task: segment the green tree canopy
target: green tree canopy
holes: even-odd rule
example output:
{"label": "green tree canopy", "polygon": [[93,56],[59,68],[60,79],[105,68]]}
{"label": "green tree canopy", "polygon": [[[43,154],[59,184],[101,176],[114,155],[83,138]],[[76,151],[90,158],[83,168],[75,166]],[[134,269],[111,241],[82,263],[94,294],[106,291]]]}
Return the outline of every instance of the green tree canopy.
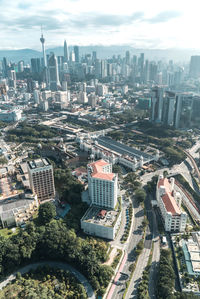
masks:
{"label": "green tree canopy", "polygon": [[47,202],[45,203],[41,205],[40,204],[38,215],[39,220],[41,224],[45,224],[50,222],[56,215],[56,209],[54,204],[50,202]]}

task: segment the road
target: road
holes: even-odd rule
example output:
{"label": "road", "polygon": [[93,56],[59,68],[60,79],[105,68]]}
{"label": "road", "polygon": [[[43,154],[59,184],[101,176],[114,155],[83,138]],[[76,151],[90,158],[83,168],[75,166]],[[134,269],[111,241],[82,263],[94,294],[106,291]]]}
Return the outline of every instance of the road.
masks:
{"label": "road", "polygon": [[[142,237],[142,223],[144,215],[143,209],[142,209],[141,205],[140,205],[134,201],[133,200],[134,216],[133,223],[133,227],[130,238],[129,242],[126,244],[124,249],[126,253],[126,259],[124,264],[122,268],[119,272],[122,272],[128,275],[130,275],[129,267],[134,261],[135,257],[134,253],[134,249]],[[128,277],[123,275],[120,274],[122,273],[117,273],[119,277],[118,281],[116,283],[114,291],[112,292],[112,296],[108,297],[114,299],[118,298],[122,298],[125,288],[125,283]]]}
{"label": "road", "polygon": [[155,299],[156,297],[156,282],[157,278],[158,268],[160,257],[160,241],[158,229],[157,225],[156,216],[154,211],[152,211],[152,213],[153,231],[154,231],[153,238],[154,249],[153,247],[152,261],[149,276],[149,296],[151,299]]}
{"label": "road", "polygon": [[86,278],[78,271],[74,268],[66,263],[49,261],[43,261],[45,262],[40,262],[32,264],[30,264],[24,267],[19,269],[8,277],[2,282],[0,284],[0,289],[1,289],[7,285],[10,282],[16,278],[16,273],[19,272],[22,274],[29,272],[32,269],[36,269],[37,267],[47,265],[54,268],[57,268],[70,271],[81,283],[84,287],[88,296],[89,299],[95,299],[95,295],[93,290],[90,284]]}
{"label": "road", "polygon": [[136,298],[137,296],[137,288],[141,278],[144,270],[147,265],[149,257],[151,250],[152,240],[152,236],[149,230],[147,230],[146,236],[144,244],[144,248],[138,259],[136,267],[131,280],[127,293],[125,298],[127,299],[132,298]]}

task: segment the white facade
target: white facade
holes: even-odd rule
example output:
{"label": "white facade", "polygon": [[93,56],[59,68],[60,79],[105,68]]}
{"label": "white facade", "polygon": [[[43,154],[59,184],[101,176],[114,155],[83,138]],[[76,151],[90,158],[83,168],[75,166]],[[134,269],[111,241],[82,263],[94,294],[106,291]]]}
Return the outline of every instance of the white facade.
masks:
{"label": "white facade", "polygon": [[181,205],[182,199],[180,193],[174,191],[174,179],[172,178],[170,179],[170,183],[167,178],[163,178],[163,176],[160,176],[157,185],[157,191],[156,193],[158,205],[160,209],[162,216],[164,224],[165,230],[170,232],[174,231],[178,231],[183,232],[185,229],[187,221],[187,215],[185,212],[181,211]]}
{"label": "white facade", "polygon": [[22,116],[21,117],[22,111],[19,109],[14,109],[10,111],[5,110],[1,110],[0,113],[0,121],[9,122],[15,122],[20,120]]}
{"label": "white facade", "polygon": [[112,164],[107,162],[103,160],[100,160],[93,163],[89,164],[88,165],[88,184],[89,194],[92,204],[113,209],[114,209],[117,203],[118,187],[118,178],[117,174],[112,173]]}
{"label": "white facade", "polygon": [[85,221],[85,216],[88,212],[89,214],[90,208],[86,213],[81,220],[81,228],[83,229],[84,233],[95,236],[107,239],[114,240],[115,237],[119,228],[121,221],[121,212],[116,216],[117,218],[116,222],[113,225],[109,226],[103,225],[97,222],[97,223],[91,221]]}

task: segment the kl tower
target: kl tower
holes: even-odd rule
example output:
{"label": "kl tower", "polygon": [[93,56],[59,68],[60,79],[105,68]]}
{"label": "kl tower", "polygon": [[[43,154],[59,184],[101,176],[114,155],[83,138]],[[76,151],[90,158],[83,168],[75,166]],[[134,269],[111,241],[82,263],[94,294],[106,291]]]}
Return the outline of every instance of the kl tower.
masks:
{"label": "kl tower", "polygon": [[47,62],[45,48],[45,38],[43,37],[42,28],[41,29],[41,36],[40,41],[42,44],[43,59],[44,63],[45,76],[45,80],[47,86],[48,84],[48,77],[47,66]]}

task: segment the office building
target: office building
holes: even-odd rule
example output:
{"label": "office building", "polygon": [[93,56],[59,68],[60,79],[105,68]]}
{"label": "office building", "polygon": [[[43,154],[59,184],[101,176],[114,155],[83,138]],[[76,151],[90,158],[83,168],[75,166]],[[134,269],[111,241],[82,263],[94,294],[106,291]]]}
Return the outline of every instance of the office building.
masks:
{"label": "office building", "polygon": [[18,62],[18,72],[23,72],[24,70],[24,60],[23,62],[22,60]]}
{"label": "office building", "polygon": [[99,206],[114,209],[116,205],[117,201],[118,189],[118,178],[117,174],[113,173],[112,172],[112,164],[107,162],[103,160],[98,160],[98,161],[88,164],[88,186],[91,203]]}
{"label": "office building", "polygon": [[195,55],[197,56],[191,56],[190,64],[190,68],[189,71],[190,77],[195,78],[199,78],[200,76],[200,55]]}
{"label": "office building", "polygon": [[169,180],[161,175],[160,176],[157,185],[157,189],[156,193],[157,203],[160,209],[164,224],[165,230],[168,232],[183,232],[185,229],[187,221],[187,215],[184,211],[183,212],[181,207],[182,199],[180,192],[176,192],[174,186],[175,182],[174,178],[170,178],[170,180]]}
{"label": "office building", "polygon": [[32,161],[27,162],[28,173],[29,177],[30,185],[33,193],[37,194],[38,200],[42,201],[45,200],[49,199],[54,198],[55,194],[54,179],[53,172],[53,168],[49,161],[48,160],[43,158],[39,158],[39,159]]}
{"label": "office building", "polygon": [[76,63],[79,63],[79,47],[78,46],[74,46],[74,50],[75,60]]}
{"label": "office building", "polygon": [[88,97],[88,105],[89,105],[93,108],[97,107],[96,106],[97,99],[95,94],[93,93],[91,93]]}
{"label": "office building", "polygon": [[174,127],[177,128],[188,128],[191,126],[192,118],[193,98],[193,94],[189,93],[178,93],[176,96],[175,112],[174,119]]}
{"label": "office building", "polygon": [[2,63],[3,77],[3,78],[7,78],[8,76],[8,67],[7,60],[4,56]]}
{"label": "office building", "polygon": [[60,85],[59,76],[58,67],[57,58],[54,53],[51,53],[51,55],[48,62],[49,72],[49,80],[50,90],[53,91],[57,91],[59,89]]}
{"label": "office building", "polygon": [[161,122],[162,118],[163,104],[163,88],[157,86],[152,89],[151,106],[151,120],[154,122]]}
{"label": "office building", "polygon": [[40,58],[31,58],[31,69],[32,73],[40,73],[41,69],[41,67]]}
{"label": "office building", "polygon": [[68,48],[66,40],[64,42],[64,62],[68,62],[69,58]]}

